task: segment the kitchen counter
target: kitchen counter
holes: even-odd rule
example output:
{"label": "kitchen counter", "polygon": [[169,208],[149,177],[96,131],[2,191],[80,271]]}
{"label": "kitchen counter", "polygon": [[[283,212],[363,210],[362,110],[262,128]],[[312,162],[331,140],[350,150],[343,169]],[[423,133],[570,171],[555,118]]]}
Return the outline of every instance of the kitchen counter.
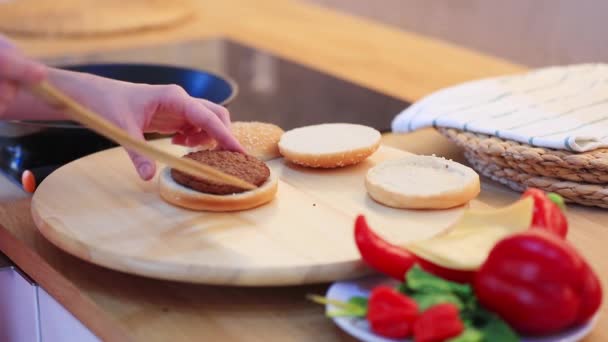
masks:
{"label": "kitchen counter", "polygon": [[[0,237],[0,250],[6,255],[96,335],[104,340],[184,341],[189,340],[352,340],[323,316],[323,308],[307,301],[304,296],[309,293],[323,293],[328,284],[280,288],[238,288],[182,284],[148,279],[115,272],[83,262],[55,248],[38,233],[30,217],[30,199],[15,186],[0,178]],[[30,39],[17,42],[28,54],[42,58],[58,58],[62,56],[89,54],[128,47],[147,46],[170,41],[223,37],[254,46],[350,81],[407,101],[414,101],[434,90],[471,79],[522,71],[523,67],[444,43],[303,3],[280,0],[249,1],[241,0],[226,0],[206,3],[202,0],[198,18],[180,27],[164,31],[91,39]],[[573,206],[569,211],[571,222],[571,240],[584,254],[600,275],[605,289],[608,284],[608,254],[605,245],[608,240],[608,211]],[[459,151],[433,130],[423,130],[405,136],[385,135],[383,143],[417,153],[433,153],[457,159],[461,158]],[[495,183],[484,181],[480,201],[490,206],[502,205],[517,198],[517,194]],[[600,328],[608,325],[608,306],[604,304],[598,326],[590,337],[590,341],[608,341],[608,330]]]}

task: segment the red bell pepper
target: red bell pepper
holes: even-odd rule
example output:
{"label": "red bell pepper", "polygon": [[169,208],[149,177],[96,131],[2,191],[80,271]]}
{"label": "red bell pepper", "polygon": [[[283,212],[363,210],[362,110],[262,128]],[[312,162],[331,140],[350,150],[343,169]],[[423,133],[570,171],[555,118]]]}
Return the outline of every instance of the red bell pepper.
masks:
{"label": "red bell pepper", "polygon": [[368,307],[367,318],[373,331],[382,336],[393,338],[404,338],[411,335],[414,323],[418,317],[418,307],[415,301],[392,288],[385,286],[378,286],[372,291],[368,302]]}
{"label": "red bell pepper", "polygon": [[539,229],[535,229],[503,239],[493,248],[486,261],[477,272],[474,283],[475,293],[482,304],[499,315],[517,331],[524,334],[548,334],[557,332],[590,319],[600,306],[602,297],[602,291],[598,278],[585,261],[568,242],[551,233]]}
{"label": "red bell pepper", "polygon": [[417,257],[417,261],[421,268],[430,273],[443,279],[460,283],[465,284],[471,283],[474,279],[475,271],[455,270],[440,266],[419,257]]}
{"label": "red bell pepper", "polygon": [[560,207],[550,199],[550,197],[541,190],[533,188],[529,188],[523,194],[521,198],[532,197],[534,204],[532,223],[531,228],[534,229],[541,229],[549,231],[556,234],[562,238],[566,237],[568,230],[568,224],[567,219]]}
{"label": "red bell pepper", "polygon": [[413,328],[414,338],[415,342],[441,342],[452,337],[460,335],[464,329],[464,325],[459,314],[459,310],[454,304],[448,303],[443,303],[431,307],[423,312],[421,316],[416,321]]}
{"label": "red bell pepper", "polygon": [[436,275],[445,279],[463,283],[468,283],[472,281],[475,272],[467,271],[453,270],[437,265],[418,257],[404,248],[389,243],[376,234],[368,225],[363,215],[359,215],[355,222],[355,241],[362,258],[365,263],[376,270],[397,280],[402,281],[405,279],[405,274],[417,263],[428,272]]}
{"label": "red bell pepper", "polygon": [[404,281],[406,272],[416,263],[416,259],[415,255],[404,249],[389,243],[373,232],[367,223],[363,215],[359,215],[355,222],[355,241],[364,262],[374,269],[395,279],[400,281]]}

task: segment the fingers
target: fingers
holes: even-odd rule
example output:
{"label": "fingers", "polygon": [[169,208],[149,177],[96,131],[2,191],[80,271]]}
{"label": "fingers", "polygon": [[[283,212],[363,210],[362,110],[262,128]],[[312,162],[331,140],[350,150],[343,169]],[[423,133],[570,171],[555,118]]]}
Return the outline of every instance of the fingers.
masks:
{"label": "fingers", "polygon": [[14,44],[8,39],[0,34],[0,49],[7,49],[16,50],[16,48]]}
{"label": "fingers", "polygon": [[46,76],[46,69],[44,65],[33,61],[23,56],[13,49],[7,48],[0,48],[0,79],[6,79],[30,85],[35,84],[43,80]]}
{"label": "fingers", "polygon": [[0,35],[0,115],[4,112],[17,94],[19,83],[30,84],[34,84],[44,79],[46,72],[46,68],[42,65],[29,60],[19,54],[19,52],[13,44],[8,40]]}
{"label": "fingers", "polygon": [[215,140],[204,131],[201,132],[194,135],[188,136],[186,142],[186,146],[192,147],[208,145],[212,144]]}
{"label": "fingers", "polygon": [[185,110],[186,110],[185,116],[192,125],[200,127],[210,136],[216,140],[220,146],[228,150],[243,152],[245,151],[238,141],[232,134],[230,130],[218,116],[205,106],[198,102],[194,102],[190,105],[186,106]]}
{"label": "fingers", "polygon": [[175,135],[172,139],[172,143],[189,147],[194,147],[211,145],[215,140],[209,136],[204,130],[200,132],[195,134],[187,135],[179,133]]}
{"label": "fingers", "polygon": [[[156,172],[156,167],[155,162],[133,151],[127,150],[127,152],[135,167],[140,177],[144,180],[149,180],[153,178]],[[126,129],[129,134],[133,137],[140,140],[145,140],[143,134],[142,130],[137,127],[134,123],[127,125]]]}
{"label": "fingers", "polygon": [[204,99],[200,99],[199,102],[200,102],[206,107],[216,114],[221,121],[223,122],[226,127],[230,127],[231,123],[230,114],[228,110],[225,107]]}
{"label": "fingers", "polygon": [[183,134],[179,133],[176,133],[172,138],[171,142],[174,144],[179,145],[186,146],[186,140],[187,136]]}
{"label": "fingers", "polygon": [[206,131],[203,130],[199,127],[189,126],[174,135],[172,139],[172,143],[189,147],[194,147],[206,145],[211,145],[215,140],[209,136]]}
{"label": "fingers", "polygon": [[[223,107],[191,97],[181,87],[174,85],[158,88],[163,93],[158,99],[160,102],[156,107],[168,112],[181,113],[187,122],[187,126],[192,126],[206,132],[207,135],[216,140],[220,147],[231,151],[245,152],[240,144],[232,135],[230,128],[230,119],[228,111]],[[192,144],[198,139],[204,139],[204,135],[198,135],[198,133],[188,134],[178,129],[176,130],[183,135],[189,136],[197,134],[198,138],[192,138],[192,142],[187,142],[187,138],[177,136],[174,141],[184,144]]]}
{"label": "fingers", "polygon": [[11,81],[0,81],[0,114],[5,111],[9,104],[15,97],[17,93],[18,88],[16,83]]}

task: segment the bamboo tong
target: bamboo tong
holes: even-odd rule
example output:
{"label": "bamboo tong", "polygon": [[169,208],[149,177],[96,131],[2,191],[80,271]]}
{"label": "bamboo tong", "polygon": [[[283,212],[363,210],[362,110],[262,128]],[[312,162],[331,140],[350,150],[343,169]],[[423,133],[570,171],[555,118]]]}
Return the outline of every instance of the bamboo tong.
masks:
{"label": "bamboo tong", "polygon": [[44,80],[43,82],[31,88],[33,93],[39,96],[50,105],[61,109],[74,120],[102,135],[127,148],[152,159],[163,163],[172,168],[194,176],[223,184],[229,185],[248,190],[252,190],[257,187],[252,184],[207,165],[199,163],[193,160],[174,156],[144,141],[134,139],[123,130],[99,115],[84,107]]}

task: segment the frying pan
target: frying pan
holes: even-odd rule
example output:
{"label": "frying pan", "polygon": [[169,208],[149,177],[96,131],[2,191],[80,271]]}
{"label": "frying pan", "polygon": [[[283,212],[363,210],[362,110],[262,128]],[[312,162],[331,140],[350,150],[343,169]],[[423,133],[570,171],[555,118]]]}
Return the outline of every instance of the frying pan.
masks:
{"label": "frying pan", "polygon": [[[153,84],[157,85],[170,84],[176,84],[182,87],[190,96],[205,99],[226,106],[234,99],[238,91],[238,87],[235,81],[227,77],[205,71],[166,65],[146,64],[87,64],[58,67],[67,70],[88,73],[108,78],[135,83]],[[17,120],[9,122],[15,125],[16,131],[27,131],[28,134],[41,128],[86,129],[77,123],[68,121],[21,121]],[[0,130],[0,136],[4,132]]]}
{"label": "frying pan", "polygon": [[[115,146],[114,143],[74,122],[68,121],[9,121],[0,123],[0,161],[4,172],[18,181],[23,171],[31,170],[37,184],[58,167],[68,162],[92,153]],[[237,83],[229,78],[205,71],[167,65],[151,64],[102,64],[84,64],[59,67],[63,69],[88,73],[123,81],[151,84],[178,84],[191,96],[208,100],[226,106],[233,100],[238,91]],[[155,138],[155,135],[147,135],[147,138]]]}

